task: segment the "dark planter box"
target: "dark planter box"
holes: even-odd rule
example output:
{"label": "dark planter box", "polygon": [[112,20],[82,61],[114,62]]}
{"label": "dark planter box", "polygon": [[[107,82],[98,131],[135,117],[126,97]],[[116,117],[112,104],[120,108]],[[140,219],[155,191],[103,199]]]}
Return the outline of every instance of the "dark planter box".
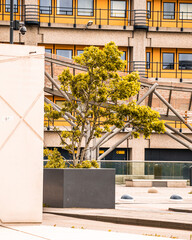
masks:
{"label": "dark planter box", "polygon": [[50,169],[44,168],[43,199],[43,203],[50,207],[63,208],[102,208],[115,209],[115,169]]}

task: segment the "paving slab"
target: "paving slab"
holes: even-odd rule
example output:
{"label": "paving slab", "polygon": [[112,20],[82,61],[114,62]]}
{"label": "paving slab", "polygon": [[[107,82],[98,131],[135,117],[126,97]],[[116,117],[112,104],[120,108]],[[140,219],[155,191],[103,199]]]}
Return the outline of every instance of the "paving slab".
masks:
{"label": "paving slab", "polygon": [[[192,205],[192,196],[188,193],[191,191],[191,187],[183,188],[162,188],[164,187],[155,188],[159,191],[156,193],[148,193],[149,188],[140,188],[126,187],[123,185],[116,185],[116,209],[76,209],[74,208],[70,209],[66,209],[44,208],[44,213],[47,213],[79,218],[122,224],[146,226],[166,228],[173,229],[192,230],[192,215],[187,212],[178,213],[180,212],[169,211],[170,208],[181,208],[190,209]],[[122,200],[120,196],[127,194],[133,197],[133,201]],[[171,200],[170,197],[174,194],[180,195],[183,198],[182,201],[178,200]]]}
{"label": "paving slab", "polygon": [[42,239],[47,240],[69,240],[80,239],[87,240],[91,239],[116,240],[151,240],[157,239],[158,240],[168,240],[168,238],[161,237],[147,236],[133,234],[121,233],[110,232],[102,231],[89,230],[75,229],[60,227],[49,226],[45,226],[41,225],[42,226],[16,226],[6,227],[0,226],[0,237],[1,239],[12,240],[38,240]]}

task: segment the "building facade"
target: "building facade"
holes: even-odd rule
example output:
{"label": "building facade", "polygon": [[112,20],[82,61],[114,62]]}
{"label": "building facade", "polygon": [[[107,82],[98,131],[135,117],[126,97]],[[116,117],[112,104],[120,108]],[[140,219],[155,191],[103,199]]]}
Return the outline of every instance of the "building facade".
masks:
{"label": "building facade", "polygon": [[[14,19],[26,24],[27,32],[24,36],[18,31],[14,31],[14,43],[17,44],[44,46],[47,53],[51,53],[57,55],[57,59],[67,58],[72,59],[72,56],[78,55],[82,53],[84,47],[92,45],[102,47],[107,43],[111,41],[115,42],[123,53],[122,59],[126,60],[127,64],[125,72],[139,71],[141,77],[145,83],[153,83],[157,82],[161,88],[159,92],[183,117],[191,111],[192,89],[192,0],[80,0],[14,0]],[[192,160],[192,153],[183,145],[166,135],[162,135],[152,134],[151,138],[146,140],[144,139],[137,140],[132,138],[128,139],[118,146],[106,159],[115,160],[167,160],[188,161]],[[192,135],[180,121],[172,116],[170,109],[166,107],[157,97],[152,96],[145,100],[144,104],[150,105],[153,109],[158,110],[166,121],[171,121],[171,125],[187,136],[192,140]],[[0,8],[0,43],[9,43],[9,24],[10,0],[2,0]],[[45,130],[45,146],[50,147],[60,147],[60,141],[54,132]],[[62,71],[62,67],[55,64],[46,63],[46,68],[56,80],[58,74]],[[101,147],[101,153],[108,148],[125,134],[125,132],[122,132]],[[143,174],[142,168],[133,167],[130,174]],[[64,100],[60,97],[56,96],[48,97],[59,105]],[[145,91],[144,86],[141,90],[141,96]]]}

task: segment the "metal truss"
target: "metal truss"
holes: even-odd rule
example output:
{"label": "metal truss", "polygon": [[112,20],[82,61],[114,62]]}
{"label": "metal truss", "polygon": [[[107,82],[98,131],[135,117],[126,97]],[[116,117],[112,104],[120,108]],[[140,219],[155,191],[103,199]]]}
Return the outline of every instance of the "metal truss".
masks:
{"label": "metal truss", "polygon": [[[150,82],[145,79],[140,79],[141,84],[141,88],[147,88],[148,90],[140,99],[138,93],[137,100],[137,104],[140,104],[148,97],[147,105],[151,107],[152,105],[154,95],[167,107],[166,114],[161,114],[161,118],[172,121],[178,120],[182,122],[192,132],[192,127],[187,123],[185,118],[171,105],[172,91],[185,92],[191,92],[189,101],[188,110],[192,109],[191,108],[192,98],[192,87],[186,87],[182,85],[178,87],[178,86],[169,85],[153,83]],[[99,147],[114,137],[121,131],[129,126],[130,122],[127,122],[123,128],[119,129],[114,126],[112,127],[110,132],[105,133],[97,142],[95,139],[93,146],[89,148],[90,153],[88,155],[99,160],[103,159],[107,155],[117,147],[128,138],[131,136],[133,131],[136,131],[136,129],[129,129],[128,133],[122,136],[122,138],[101,155],[99,157]],[[76,70],[86,72],[87,69],[77,64],[74,64],[73,60],[65,59],[60,60],[53,55],[47,54],[45,56],[45,62],[51,63],[51,71],[53,71],[53,64],[68,67],[73,70],[74,75]],[[167,129],[165,133],[167,135],[187,148],[192,151],[192,140],[188,137],[176,129],[165,123]],[[45,87],[44,89],[45,93],[55,96],[62,97],[69,101],[72,97],[70,93],[65,92],[61,90],[59,85],[54,79],[49,73],[45,71],[45,77],[52,83],[52,88]],[[61,116],[72,126],[75,126],[75,117],[68,113],[64,113],[66,114]],[[45,102],[52,105],[53,108],[58,111],[61,111],[61,108],[47,98],[45,96]],[[168,98],[168,102],[157,90],[165,90],[169,91]],[[106,104],[111,104],[110,102]],[[172,115],[169,113],[172,112]]]}

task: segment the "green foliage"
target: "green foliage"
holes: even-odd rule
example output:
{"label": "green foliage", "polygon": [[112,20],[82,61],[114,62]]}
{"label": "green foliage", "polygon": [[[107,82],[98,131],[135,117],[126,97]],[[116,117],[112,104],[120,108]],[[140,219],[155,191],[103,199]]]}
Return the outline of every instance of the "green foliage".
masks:
{"label": "green foliage", "polygon": [[[61,154],[58,150],[59,149],[55,148],[52,150],[46,148],[45,150],[44,148],[44,156],[48,158],[48,161],[46,165],[45,164],[45,168],[67,168],[66,159],[65,161]],[[88,161],[90,160],[86,160],[79,163],[75,166],[73,165],[75,164],[71,164],[70,163],[69,168],[99,168],[99,165],[96,160]]]}
{"label": "green foliage", "polygon": [[[73,156],[74,163],[71,165],[81,167],[89,165],[89,163],[82,162],[87,158],[86,153],[91,141],[95,137],[101,137],[102,132],[105,131],[109,132],[111,126],[115,125],[116,127],[121,128],[125,125],[125,118],[129,121],[131,127],[134,129],[133,136],[138,137],[142,134],[148,138],[153,131],[160,133],[165,133],[165,128],[163,122],[159,120],[159,113],[150,109],[149,107],[136,105],[136,101],[131,101],[130,98],[136,95],[140,91],[139,75],[135,72],[121,77],[119,71],[124,70],[126,62],[121,60],[122,52],[120,52],[114,42],[110,42],[102,49],[93,46],[85,48],[83,53],[79,56],[74,57],[74,61],[87,69],[87,73],[79,73],[74,76],[70,73],[69,69],[65,69],[58,77],[61,84],[61,88],[64,92],[73,94],[69,101],[65,101],[61,113],[51,110],[51,106],[47,105],[45,111],[45,115],[50,119],[58,119],[61,114],[70,113],[75,113],[76,120],[74,121],[75,125],[69,130],[62,131],[61,136],[63,148],[69,151]],[[83,150],[81,152],[82,143],[85,138],[85,132],[87,136]],[[126,104],[122,102],[130,102]],[[89,128],[89,135],[87,132]]]}
{"label": "green foliage", "polygon": [[99,168],[99,165],[96,160],[90,160],[92,161],[88,160],[86,160],[82,161],[81,163],[78,163],[75,167],[72,163],[69,167],[70,168]]}
{"label": "green foliage", "polygon": [[65,162],[60,152],[55,148],[53,150],[45,149],[44,150],[44,156],[48,158],[48,161],[46,165],[45,164],[45,168],[64,168],[66,167]]}
{"label": "green foliage", "polygon": [[91,163],[92,167],[97,168],[99,168],[99,165],[97,161],[96,160],[92,160]]}

